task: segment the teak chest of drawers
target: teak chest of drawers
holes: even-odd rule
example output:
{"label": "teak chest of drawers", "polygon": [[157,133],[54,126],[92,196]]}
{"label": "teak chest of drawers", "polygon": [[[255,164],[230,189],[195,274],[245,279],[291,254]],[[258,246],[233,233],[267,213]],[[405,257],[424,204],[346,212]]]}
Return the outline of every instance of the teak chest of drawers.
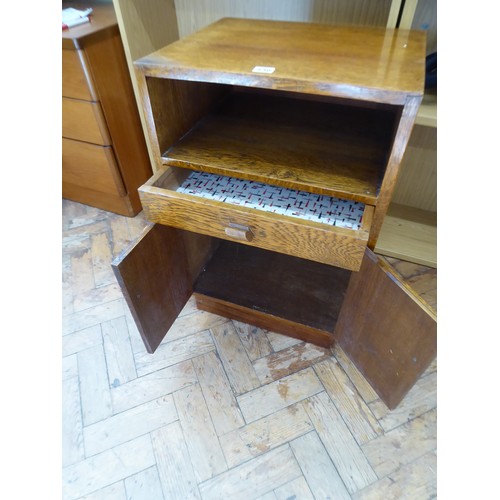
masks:
{"label": "teak chest of drawers", "polygon": [[[193,291],[200,308],[328,347],[336,338],[369,379],[387,403],[394,407],[435,356],[435,317],[406,289],[386,270],[372,253],[395,185],[400,164],[424,90],[425,34],[421,32],[236,19],[225,19],[135,62],[154,158],[154,176],[139,189],[146,217],[154,224],[114,262],[114,269],[149,352],[154,352]],[[396,329],[402,328],[405,334],[377,333],[376,313],[382,312]],[[401,295],[397,311],[390,311],[395,297]],[[364,359],[367,350],[372,358]]]}
{"label": "teak chest of drawers", "polygon": [[[62,32],[62,196],[69,199],[124,215],[133,216],[142,209],[137,188],[151,176],[152,171],[116,19],[112,5],[95,5],[91,22]],[[78,4],[62,4],[68,6],[79,8]]]}

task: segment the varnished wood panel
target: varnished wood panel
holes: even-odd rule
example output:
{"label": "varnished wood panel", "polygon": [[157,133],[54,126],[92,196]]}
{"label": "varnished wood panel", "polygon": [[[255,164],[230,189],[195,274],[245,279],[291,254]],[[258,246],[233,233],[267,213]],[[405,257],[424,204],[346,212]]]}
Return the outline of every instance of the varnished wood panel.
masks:
{"label": "varnished wood panel", "polygon": [[62,96],[67,97],[94,101],[98,100],[98,96],[94,87],[90,71],[89,71],[83,51],[79,50],[74,50],[62,49]]}
{"label": "varnished wood panel", "polygon": [[394,409],[436,356],[436,318],[434,312],[408,288],[395,279],[388,266],[383,266],[375,255],[368,250],[359,273],[352,274],[335,332],[336,341],[367,379],[389,408]]}
{"label": "varnished wood panel", "polygon": [[179,231],[166,226],[154,225],[144,231],[140,239],[120,254],[112,263],[113,269],[124,294],[148,352],[154,352],[192,293],[192,285],[188,270],[182,237]]}
{"label": "varnished wood panel", "polygon": [[113,149],[108,146],[100,146],[70,139],[62,138],[62,177],[63,183],[71,184],[103,193],[122,196],[126,193],[120,173],[114,155]]}
{"label": "varnished wood panel", "polygon": [[74,99],[62,98],[62,136],[68,138],[92,143],[100,145],[110,145],[111,141],[105,120],[99,102],[90,102]]}
{"label": "varnished wood panel", "polygon": [[[373,209],[366,205],[361,230],[355,230],[288,217],[277,214],[231,205],[186,194],[178,193],[174,190],[178,182],[176,178],[187,173],[173,166],[159,172],[145,185],[140,188],[141,199],[147,218],[152,221],[219,238],[236,241],[241,243],[341,267],[352,270],[359,269],[368,237]],[[227,234],[226,230],[231,224],[238,224],[249,228],[252,235],[251,239],[243,240]]]}
{"label": "varnished wood panel", "polygon": [[91,22],[80,25],[67,30],[62,31],[62,45],[64,49],[82,48],[83,45],[82,40],[89,40],[93,38],[98,38],[102,36],[108,36],[109,34],[117,31],[116,18],[113,7],[108,0],[90,0],[87,2],[74,2],[63,0],[63,8],[74,8],[84,10],[90,6],[93,8]]}
{"label": "varnished wood panel", "polygon": [[[403,104],[408,94],[423,95],[424,76],[422,68],[425,58],[425,34],[420,32],[363,27],[361,37],[361,28],[315,24],[260,21],[226,18],[197,33],[180,40],[140,60],[136,64],[148,75],[230,84],[236,84],[253,87],[288,90],[321,95],[332,95],[385,102]],[[272,73],[264,73],[252,70],[260,66],[276,68]],[[307,60],[302,56],[308,54]]]}
{"label": "varnished wood panel", "polygon": [[391,150],[390,150],[385,173],[377,201],[377,205],[373,219],[368,246],[369,248],[374,249],[386,214],[399,176],[401,162],[414,125],[418,108],[421,101],[421,97],[409,96],[406,101],[395,135]]}
{"label": "varnished wood panel", "polygon": [[134,212],[127,197],[108,193],[104,197],[102,192],[96,191],[93,189],[88,189],[78,185],[63,182],[62,183],[62,197],[68,200],[72,200],[84,204],[94,207],[98,206],[103,210],[122,215],[133,216]]}
{"label": "varnished wood panel", "polygon": [[233,94],[215,111],[207,116],[177,143],[162,154],[165,164],[247,179],[332,196],[336,196],[375,205],[385,169],[399,107],[374,109],[348,106],[343,103],[301,100],[294,93],[290,96],[241,92]]}
{"label": "varnished wood panel", "polygon": [[85,43],[85,53],[92,68],[93,77],[110,135],[112,140],[115,153],[123,178],[130,201],[136,213],[141,210],[137,188],[151,176],[152,170],[130,78],[122,44],[118,30],[115,25],[116,29],[112,36],[102,37]]}
{"label": "varnished wood panel", "polygon": [[[122,186],[118,194],[126,198],[125,202],[126,206],[123,210],[118,209],[119,213],[130,215],[136,214],[142,209],[137,189],[152,173],[149,157],[128,69],[112,2],[92,2],[88,5],[77,2],[65,2],[63,6],[80,9],[89,7],[93,9],[91,22],[62,32],[63,56],[63,96],[95,102],[94,109],[100,108],[101,112],[97,112],[96,119],[99,123],[98,128],[104,138],[98,139],[96,128],[89,113],[75,103],[71,103],[71,109],[64,109],[63,123],[65,136],[91,143],[112,145],[115,162],[119,173]],[[89,196],[91,180],[85,179],[81,186],[81,197],[75,190],[76,184],[72,185],[73,199],[106,209],[110,206],[117,206],[114,193],[109,193],[105,196],[98,190]],[[83,179],[84,171],[79,175]]]}
{"label": "varnished wood panel", "polygon": [[300,324],[282,317],[260,311],[251,307],[247,307],[199,293],[195,293],[196,305],[198,309],[222,316],[230,319],[247,323],[257,327],[275,332],[323,347],[328,347],[332,346],[334,338],[331,332],[325,331],[309,326]]}

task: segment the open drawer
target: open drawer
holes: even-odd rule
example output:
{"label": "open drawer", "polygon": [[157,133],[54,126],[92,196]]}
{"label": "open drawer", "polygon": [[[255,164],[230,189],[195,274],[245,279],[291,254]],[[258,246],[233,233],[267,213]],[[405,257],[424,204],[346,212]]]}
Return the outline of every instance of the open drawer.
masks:
{"label": "open drawer", "polygon": [[163,167],[139,191],[145,214],[150,221],[190,231],[265,249],[355,271],[359,269],[367,244],[374,207],[357,202],[336,199],[331,197],[212,174],[193,171],[176,167]]}

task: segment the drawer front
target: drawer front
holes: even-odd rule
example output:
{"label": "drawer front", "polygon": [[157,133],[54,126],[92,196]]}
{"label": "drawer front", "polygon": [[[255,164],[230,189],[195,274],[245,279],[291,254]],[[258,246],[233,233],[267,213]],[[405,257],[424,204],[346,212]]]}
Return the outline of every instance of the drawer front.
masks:
{"label": "drawer front", "polygon": [[95,90],[90,71],[83,51],[79,50],[74,50],[62,49],[62,96],[67,97],[94,101],[98,100],[97,94]]}
{"label": "drawer front", "polygon": [[107,126],[99,103],[66,98],[62,97],[62,133],[63,137],[92,143],[105,146],[110,145],[111,143]]}
{"label": "drawer front", "polygon": [[111,147],[105,147],[63,138],[62,143],[62,178],[63,182],[105,193],[116,194],[124,196],[126,191]]}
{"label": "drawer front", "polygon": [[150,181],[139,189],[141,200],[146,216],[150,221],[253,246],[352,270],[359,270],[367,242],[373,211],[372,207],[366,206],[362,230],[357,231],[304,220],[223,203],[176,192],[177,178],[177,169],[169,168],[158,172]]}

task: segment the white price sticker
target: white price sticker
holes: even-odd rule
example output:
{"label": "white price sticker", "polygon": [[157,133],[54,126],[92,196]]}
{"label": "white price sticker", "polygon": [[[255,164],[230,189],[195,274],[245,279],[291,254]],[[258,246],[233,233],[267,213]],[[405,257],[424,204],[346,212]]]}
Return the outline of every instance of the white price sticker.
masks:
{"label": "white price sticker", "polygon": [[276,68],[275,67],[263,66],[255,66],[252,70],[252,72],[258,73],[273,74]]}

